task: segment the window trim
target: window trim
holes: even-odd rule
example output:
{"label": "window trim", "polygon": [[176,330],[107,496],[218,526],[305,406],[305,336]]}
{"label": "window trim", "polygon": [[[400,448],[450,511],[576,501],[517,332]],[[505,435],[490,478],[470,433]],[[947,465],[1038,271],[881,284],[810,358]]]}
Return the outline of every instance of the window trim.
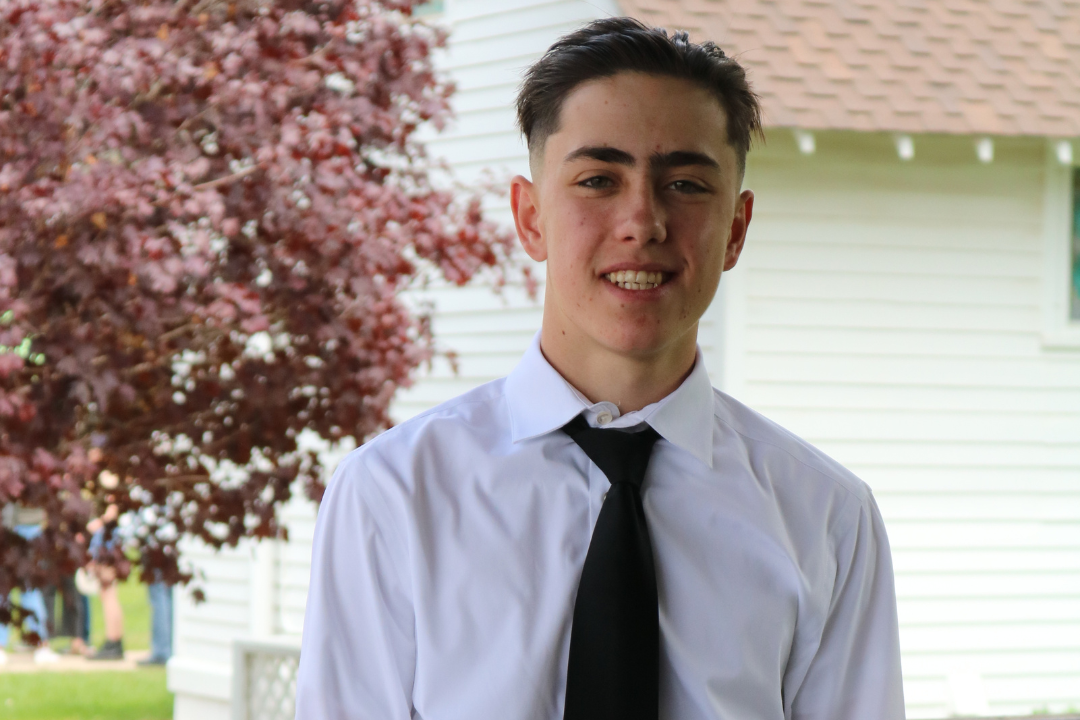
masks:
{"label": "window trim", "polygon": [[1056,142],[1048,139],[1046,156],[1043,219],[1043,321],[1042,346],[1049,350],[1080,350],[1080,321],[1070,318],[1070,282],[1072,263],[1072,228],[1073,200],[1072,195],[1073,173],[1077,167],[1076,161],[1069,165],[1062,164],[1057,157]]}

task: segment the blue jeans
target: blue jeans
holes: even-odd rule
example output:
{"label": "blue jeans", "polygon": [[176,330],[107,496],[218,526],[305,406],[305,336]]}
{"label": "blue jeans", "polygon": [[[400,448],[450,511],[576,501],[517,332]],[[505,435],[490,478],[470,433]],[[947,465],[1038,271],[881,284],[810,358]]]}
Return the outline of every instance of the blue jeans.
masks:
{"label": "blue jeans", "polygon": [[[35,613],[35,617],[26,619],[25,630],[37,633],[44,642],[48,639],[48,632],[46,624],[47,618],[43,593],[38,589],[31,589],[22,591],[20,603],[22,607]],[[37,525],[19,525],[14,528],[15,532],[28,541],[38,537],[42,532],[42,528]],[[9,637],[9,629],[7,625],[0,625],[0,649],[7,647]]]}
{"label": "blue jeans", "polygon": [[148,591],[152,617],[151,638],[151,659],[159,661],[166,661],[172,656],[173,612],[173,590],[171,586],[161,582],[156,582],[148,584]]}
{"label": "blue jeans", "polygon": [[90,644],[90,639],[91,619],[90,615],[91,609],[89,597],[80,593],[79,592],[77,601],[82,605],[82,611],[80,616],[81,622],[78,635],[86,644]]}

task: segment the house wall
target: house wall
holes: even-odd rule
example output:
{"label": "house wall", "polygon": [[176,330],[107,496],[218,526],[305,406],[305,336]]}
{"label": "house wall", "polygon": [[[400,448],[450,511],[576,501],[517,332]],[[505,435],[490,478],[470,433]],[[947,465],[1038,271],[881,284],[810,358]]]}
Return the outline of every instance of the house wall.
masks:
{"label": "house wall", "polygon": [[212,720],[228,718],[231,693],[232,638],[252,635],[255,629],[250,618],[259,567],[253,560],[257,549],[249,542],[238,548],[216,552],[199,542],[185,542],[181,548],[183,559],[198,571],[197,585],[206,593],[207,601],[197,605],[192,599],[191,587],[175,593],[174,620],[174,654],[167,666],[167,688],[175,694],[174,717]]}
{"label": "house wall", "polygon": [[1080,346],[1048,348],[1043,342],[1042,301],[1046,178],[1065,174],[1046,161],[1043,141],[997,139],[994,163],[978,163],[969,138],[917,138],[915,161],[900,163],[888,137],[818,134],[816,155],[801,156],[789,134],[778,130],[751,162],[747,184],[759,193],[750,239],[742,261],[741,335],[742,371],[733,391],[745,402],[819,446],[871,484],[886,520],[895,562],[908,717],[943,717],[952,712],[1007,714],[1080,708]]}

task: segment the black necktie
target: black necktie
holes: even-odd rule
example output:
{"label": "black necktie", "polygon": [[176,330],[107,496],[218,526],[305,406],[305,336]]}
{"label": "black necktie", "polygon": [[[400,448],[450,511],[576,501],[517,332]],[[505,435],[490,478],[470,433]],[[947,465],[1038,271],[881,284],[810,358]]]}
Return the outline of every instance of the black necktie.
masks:
{"label": "black necktie", "polygon": [[583,569],[575,603],[570,645],[564,720],[658,720],[659,633],[658,602],[653,554],[640,492],[653,445],[660,437],[651,427],[639,432],[591,428],[580,415],[563,428],[603,472],[612,484],[597,519]]}

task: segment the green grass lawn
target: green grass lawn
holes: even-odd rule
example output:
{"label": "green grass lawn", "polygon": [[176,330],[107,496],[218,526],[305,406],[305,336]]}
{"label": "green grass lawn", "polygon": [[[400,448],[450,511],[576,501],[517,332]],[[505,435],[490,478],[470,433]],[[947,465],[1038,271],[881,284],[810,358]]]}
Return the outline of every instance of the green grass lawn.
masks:
{"label": "green grass lawn", "polygon": [[98,672],[38,673],[0,673],[0,720],[167,720],[172,719],[173,697],[166,689],[164,668],[141,668],[135,671]]}

